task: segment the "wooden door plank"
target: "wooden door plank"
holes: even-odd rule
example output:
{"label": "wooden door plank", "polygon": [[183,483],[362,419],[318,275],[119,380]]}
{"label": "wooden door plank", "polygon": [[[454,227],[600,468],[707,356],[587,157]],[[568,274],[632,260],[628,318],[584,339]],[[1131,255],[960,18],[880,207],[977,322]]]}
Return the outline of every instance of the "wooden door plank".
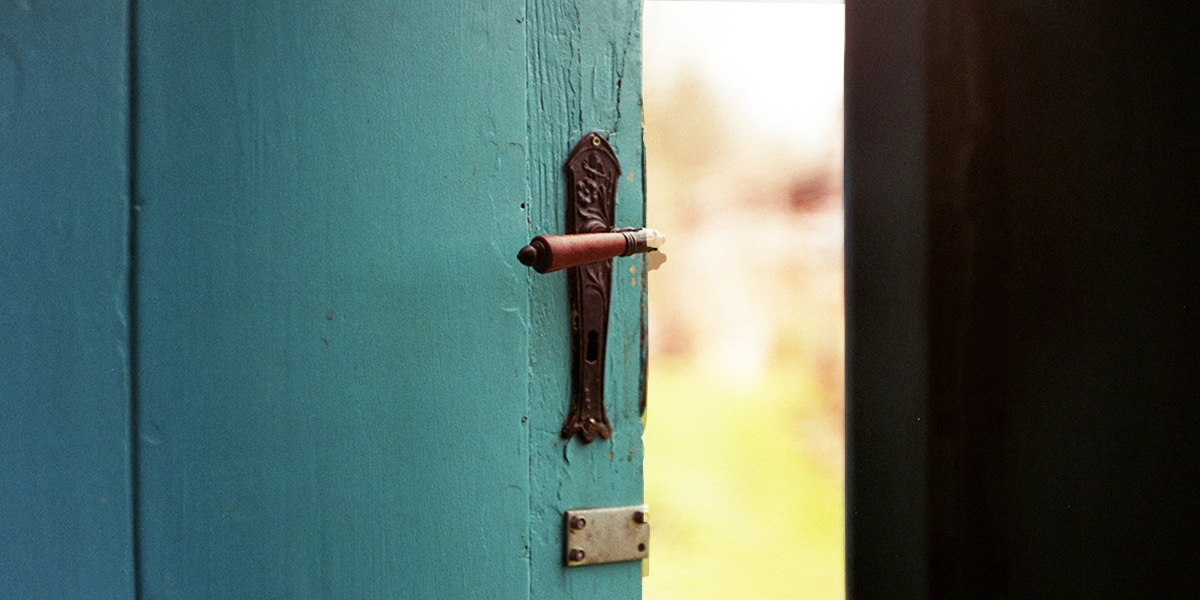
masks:
{"label": "wooden door plank", "polygon": [[125,2],[78,0],[46,7],[36,3],[7,3],[0,11],[0,332],[0,550],[0,598],[134,598],[134,579],[129,441],[130,405],[128,347],[128,190],[127,11]]}
{"label": "wooden door plank", "polygon": [[524,1],[320,2],[282,4],[237,2],[139,3],[140,165],[139,276],[142,584],[148,598],[524,598],[529,594],[528,539],[528,311],[526,270],[513,255],[528,239],[527,217]]}
{"label": "wooden door plank", "polygon": [[[568,509],[637,504],[642,503],[642,428],[639,412],[644,355],[645,262],[642,256],[614,260],[605,393],[608,415],[614,430],[613,438],[584,445],[576,440],[565,442],[559,436],[570,399],[570,333],[565,272],[528,276],[532,292],[530,448],[532,474],[530,528],[533,598],[641,598],[641,563],[620,563],[563,569],[563,511]],[[640,1],[532,0],[529,4],[529,86],[531,233],[559,233],[565,228],[563,162],[574,143],[588,130],[605,133],[625,172],[617,188],[616,226],[637,226],[644,223],[643,156],[641,117],[641,5]]]}

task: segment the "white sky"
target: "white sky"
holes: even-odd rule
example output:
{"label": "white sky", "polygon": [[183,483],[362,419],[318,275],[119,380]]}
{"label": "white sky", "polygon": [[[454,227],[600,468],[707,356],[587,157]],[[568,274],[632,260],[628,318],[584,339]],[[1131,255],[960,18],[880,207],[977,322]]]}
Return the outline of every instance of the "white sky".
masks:
{"label": "white sky", "polygon": [[685,65],[713,85],[724,103],[741,113],[738,120],[796,141],[798,149],[809,148],[840,136],[843,73],[844,5],[834,4],[754,3],[741,2],[646,2],[644,9],[644,81],[647,89],[666,85]]}

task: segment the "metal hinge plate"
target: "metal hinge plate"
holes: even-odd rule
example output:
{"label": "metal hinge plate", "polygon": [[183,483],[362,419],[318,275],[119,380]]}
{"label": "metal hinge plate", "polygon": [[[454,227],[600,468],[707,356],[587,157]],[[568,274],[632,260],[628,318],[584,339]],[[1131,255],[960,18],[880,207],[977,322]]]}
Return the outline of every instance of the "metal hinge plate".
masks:
{"label": "metal hinge plate", "polygon": [[565,512],[565,563],[567,567],[640,560],[649,557],[649,532],[648,509],[646,505],[569,510]]}

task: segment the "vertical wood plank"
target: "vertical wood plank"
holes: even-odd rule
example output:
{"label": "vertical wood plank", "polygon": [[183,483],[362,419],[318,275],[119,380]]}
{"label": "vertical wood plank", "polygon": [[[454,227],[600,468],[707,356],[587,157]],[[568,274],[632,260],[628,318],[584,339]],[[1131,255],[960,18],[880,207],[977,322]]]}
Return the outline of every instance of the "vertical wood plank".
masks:
{"label": "vertical wood plank", "polygon": [[128,213],[127,11],[125,2],[70,1],[50,7],[30,2],[5,3],[0,9],[0,332],[0,544],[0,598],[134,598],[129,438],[130,407],[127,327]]}
{"label": "vertical wood plank", "polygon": [[529,594],[528,531],[528,283],[514,252],[527,241],[526,89],[524,1],[418,2],[139,2],[140,158],[140,415],[142,584],[150,598],[524,598]]}
{"label": "vertical wood plank", "polygon": [[[561,440],[559,434],[570,400],[570,335],[565,272],[530,276],[531,301],[530,418],[531,493],[530,531],[533,598],[641,598],[640,564],[635,562],[565,569],[563,565],[562,513],[565,509],[636,504],[642,502],[642,431],[640,415],[645,274],[642,256],[614,260],[606,384],[606,403],[614,437],[589,444]],[[641,5],[640,1],[588,2],[581,0],[532,0],[528,3],[530,184],[532,192],[530,218],[531,234],[563,232],[565,212],[562,164],[574,143],[589,130],[606,134],[625,172],[618,186],[616,226],[638,226],[644,222],[641,116]]]}

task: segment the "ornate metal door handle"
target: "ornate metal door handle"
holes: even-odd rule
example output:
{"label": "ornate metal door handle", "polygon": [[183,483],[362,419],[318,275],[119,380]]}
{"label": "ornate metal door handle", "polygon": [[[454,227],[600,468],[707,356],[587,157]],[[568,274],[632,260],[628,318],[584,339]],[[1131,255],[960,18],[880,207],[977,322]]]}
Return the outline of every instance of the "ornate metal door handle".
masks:
{"label": "ornate metal door handle", "polygon": [[585,444],[599,437],[607,439],[613,434],[606,413],[603,396],[606,345],[611,287],[612,258],[653,250],[666,241],[660,232],[649,229],[614,229],[615,191],[621,172],[615,153],[600,134],[593,132],[583,136],[573,149],[564,165],[567,182],[567,234],[538,236],[518,252],[518,261],[543,274],[569,267],[568,280],[573,335],[574,395],[571,407],[561,432],[563,440],[578,435]]}

